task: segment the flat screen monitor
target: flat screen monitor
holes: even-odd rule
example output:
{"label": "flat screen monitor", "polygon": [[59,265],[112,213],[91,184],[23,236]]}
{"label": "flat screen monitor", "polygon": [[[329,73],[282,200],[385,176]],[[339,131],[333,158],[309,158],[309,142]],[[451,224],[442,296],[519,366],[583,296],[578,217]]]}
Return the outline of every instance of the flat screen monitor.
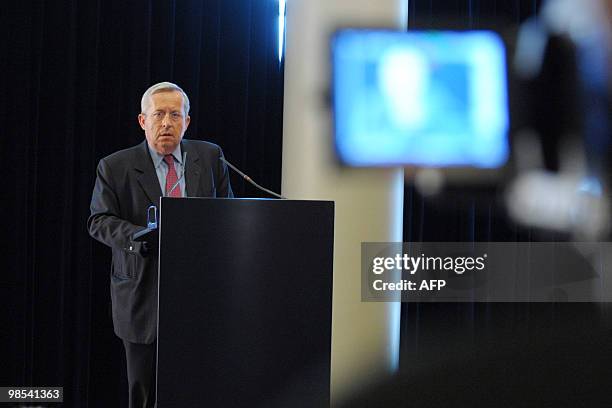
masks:
{"label": "flat screen monitor", "polygon": [[373,167],[415,166],[445,168],[459,167],[495,169],[504,165],[509,157],[508,134],[509,122],[505,46],[499,35],[488,31],[399,31],[364,29],[345,29],[337,32],[332,39],[332,89],[335,148],[340,161],[348,166]]}

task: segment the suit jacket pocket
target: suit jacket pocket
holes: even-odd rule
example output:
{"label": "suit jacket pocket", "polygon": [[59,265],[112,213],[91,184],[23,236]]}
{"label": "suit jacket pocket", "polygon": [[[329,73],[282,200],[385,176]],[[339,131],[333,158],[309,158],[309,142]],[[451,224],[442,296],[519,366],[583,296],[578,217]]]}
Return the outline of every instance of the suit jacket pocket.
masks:
{"label": "suit jacket pocket", "polygon": [[133,278],[133,272],[131,272],[129,266],[127,262],[126,256],[118,256],[113,253],[113,260],[111,277],[116,280],[128,280]]}

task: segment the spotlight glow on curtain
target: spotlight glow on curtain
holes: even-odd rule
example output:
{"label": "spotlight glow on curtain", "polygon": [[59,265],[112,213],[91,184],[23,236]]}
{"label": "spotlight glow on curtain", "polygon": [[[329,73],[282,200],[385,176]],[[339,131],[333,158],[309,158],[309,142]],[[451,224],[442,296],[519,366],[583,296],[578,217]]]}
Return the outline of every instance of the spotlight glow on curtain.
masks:
{"label": "spotlight glow on curtain", "polygon": [[285,22],[286,14],[285,10],[286,0],[279,0],[279,6],[278,29],[278,46],[279,64],[282,60],[283,56],[284,43],[285,27]]}

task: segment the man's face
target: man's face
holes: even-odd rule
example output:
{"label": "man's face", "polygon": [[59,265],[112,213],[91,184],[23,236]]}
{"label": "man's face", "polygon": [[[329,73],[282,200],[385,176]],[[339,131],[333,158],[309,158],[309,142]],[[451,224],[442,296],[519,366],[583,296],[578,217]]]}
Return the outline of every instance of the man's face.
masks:
{"label": "man's face", "polygon": [[138,116],[139,123],[141,127],[145,132],[145,136],[150,147],[161,154],[166,155],[172,153],[180,142],[190,122],[190,117],[184,113],[184,102],[181,93],[177,91],[164,91],[152,95],[149,99],[149,105],[146,112],[142,113]]}

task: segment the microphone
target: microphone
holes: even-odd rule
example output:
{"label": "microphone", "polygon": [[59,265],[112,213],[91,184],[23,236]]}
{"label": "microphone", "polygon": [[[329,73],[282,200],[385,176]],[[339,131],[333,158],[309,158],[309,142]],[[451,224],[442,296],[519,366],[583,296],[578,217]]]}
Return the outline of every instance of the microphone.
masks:
{"label": "microphone", "polygon": [[[180,183],[181,181],[184,177],[186,173],[186,162],[187,152],[185,151],[184,150],[182,159],[183,167],[182,175],[166,194],[164,195],[165,197],[169,196]],[[185,192],[185,197],[186,195],[186,190]]]}
{"label": "microphone", "polygon": [[268,189],[261,186],[254,181],[247,175],[242,172],[228,161],[222,156],[219,156],[219,159],[227,165],[244,179],[258,189],[267,193],[277,198],[282,199],[287,199],[287,198]]}

